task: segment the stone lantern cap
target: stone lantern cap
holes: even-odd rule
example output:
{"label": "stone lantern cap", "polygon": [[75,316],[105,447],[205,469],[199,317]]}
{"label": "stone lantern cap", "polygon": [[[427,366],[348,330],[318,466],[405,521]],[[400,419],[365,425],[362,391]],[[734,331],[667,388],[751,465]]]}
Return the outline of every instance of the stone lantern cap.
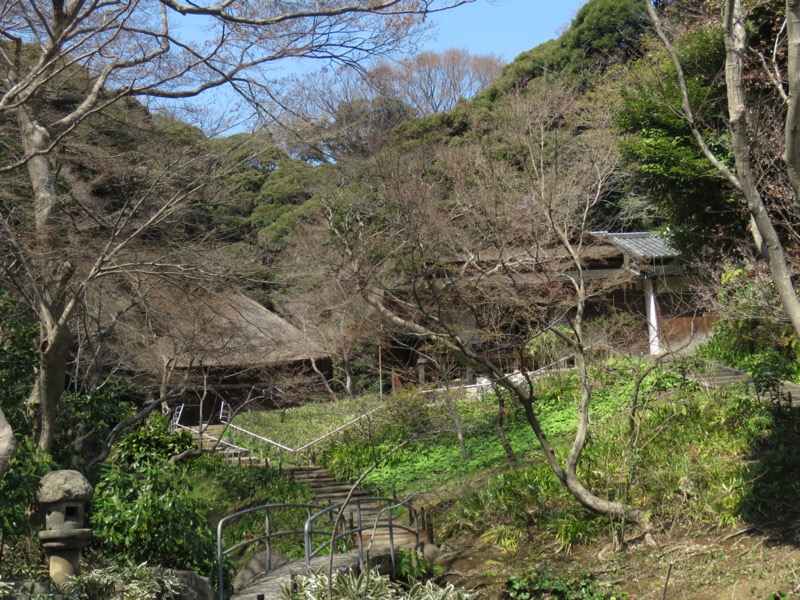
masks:
{"label": "stone lantern cap", "polygon": [[72,470],[57,470],[46,474],[41,480],[37,496],[38,502],[42,504],[69,503],[82,503],[89,502],[93,496],[93,489],[89,482],[80,472]]}

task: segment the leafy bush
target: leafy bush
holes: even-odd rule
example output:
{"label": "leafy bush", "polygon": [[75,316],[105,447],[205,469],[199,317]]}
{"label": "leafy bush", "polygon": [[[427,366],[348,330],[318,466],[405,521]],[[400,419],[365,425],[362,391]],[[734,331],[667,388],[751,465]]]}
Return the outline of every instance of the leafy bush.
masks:
{"label": "leafy bush", "polygon": [[126,434],[115,447],[111,464],[105,464],[96,487],[90,517],[94,533],[93,545],[98,549],[123,561],[139,563],[148,562],[168,567],[194,570],[206,574],[211,573],[215,564],[215,545],[213,532],[205,517],[209,509],[207,503],[193,496],[190,481],[182,467],[168,464],[167,458],[193,446],[190,437],[170,434],[165,417],[155,414],[143,425]]}
{"label": "leafy bush", "polygon": [[405,581],[424,581],[432,577],[436,577],[440,576],[442,572],[442,568],[435,565],[426,559],[422,552],[416,550],[400,549],[396,556],[396,572],[398,577]]}
{"label": "leafy bush", "polygon": [[115,444],[112,459],[115,464],[134,468],[142,464],[162,462],[173,456],[193,447],[191,435],[188,431],[183,430],[175,435],[169,431],[169,423],[168,418],[160,414],[151,414],[146,422],[128,432]]}
{"label": "leafy bush", "polygon": [[106,382],[102,387],[82,393],[67,391],[60,397],[56,423],[56,435],[53,445],[53,458],[64,468],[80,468],[99,453],[104,440],[115,425],[135,414],[137,404],[142,403],[136,391],[125,379],[115,378]]}
{"label": "leafy bush", "polygon": [[94,532],[93,545],[103,552],[128,561],[153,563],[168,567],[194,570],[204,574],[211,574],[215,565],[215,541],[213,532],[205,517],[208,508],[206,504],[190,495],[190,483],[180,469],[163,463],[143,463],[132,471],[113,466],[106,468],[96,486],[90,519]]}
{"label": "leafy bush", "polygon": [[550,599],[555,600],[614,600],[626,598],[627,594],[620,592],[616,586],[599,583],[591,573],[573,578],[565,578],[545,572],[538,572],[527,575],[516,575],[509,578],[506,582],[505,597],[517,600]]}
{"label": "leafy bush", "polygon": [[170,600],[179,596],[182,586],[178,579],[162,567],[152,566],[143,563],[138,565],[130,564],[113,565],[105,568],[96,569],[76,576],[68,580],[64,586],[64,590],[70,597],[79,598],[83,600],[105,600],[116,597],[115,586],[119,581],[123,584],[124,596],[126,600]]}
{"label": "leafy bush", "polygon": [[[376,598],[388,600],[468,600],[476,598],[475,594],[456,590],[452,584],[442,587],[431,581],[425,582],[413,582],[409,587],[390,581],[388,577],[380,575],[377,569],[356,574],[351,571],[343,573],[334,572],[331,587],[333,600],[358,600]],[[328,576],[321,571],[295,579],[297,588],[294,592],[284,587],[284,597],[288,600],[322,600],[327,598]]]}
{"label": "leafy bush", "polygon": [[48,455],[40,451],[30,438],[25,437],[20,440],[16,455],[12,460],[9,471],[0,481],[0,498],[4,499],[0,505],[0,528],[3,538],[19,535],[27,535],[33,532],[28,511],[35,502],[40,480],[46,473],[52,470],[54,466]]}

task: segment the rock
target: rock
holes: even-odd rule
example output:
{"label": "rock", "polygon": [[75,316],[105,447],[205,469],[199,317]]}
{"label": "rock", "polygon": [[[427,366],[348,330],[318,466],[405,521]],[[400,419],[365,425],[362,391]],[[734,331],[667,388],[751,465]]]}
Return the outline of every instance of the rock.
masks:
{"label": "rock", "polygon": [[38,502],[44,504],[52,504],[64,502],[85,503],[91,501],[93,494],[93,490],[87,479],[79,471],[67,470],[57,470],[47,474],[41,479],[37,497]]}
{"label": "rock", "polygon": [[47,584],[41,581],[25,581],[2,579],[0,582],[11,588],[9,592],[4,588],[0,588],[0,596],[5,600],[23,600],[28,598],[41,596],[50,597],[51,591]]}
{"label": "rock", "polygon": [[429,563],[434,564],[441,554],[440,548],[434,544],[425,542],[426,541],[420,541],[417,545],[415,549],[416,551],[421,552],[424,557]]}
{"label": "rock", "polygon": [[[256,577],[267,572],[266,567],[266,550],[252,556],[244,567],[239,571],[234,582],[234,591],[238,591],[242,589],[251,581]],[[272,552],[271,559],[271,566],[272,570],[290,561],[278,553]]]}
{"label": "rock", "polygon": [[208,578],[201,576],[194,571],[178,570],[172,570],[171,572],[180,582],[183,586],[183,589],[179,595],[177,600],[215,600],[214,592]]}

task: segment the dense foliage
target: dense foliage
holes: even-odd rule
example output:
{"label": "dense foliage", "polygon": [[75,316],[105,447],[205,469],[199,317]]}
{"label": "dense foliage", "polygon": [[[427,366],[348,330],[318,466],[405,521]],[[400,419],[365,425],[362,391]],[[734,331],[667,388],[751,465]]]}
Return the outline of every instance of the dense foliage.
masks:
{"label": "dense foliage", "polygon": [[469,600],[477,596],[472,593],[456,590],[452,584],[441,586],[432,581],[425,582],[413,581],[408,586],[390,580],[388,576],[381,575],[377,569],[356,574],[351,571],[344,573],[335,572],[331,582],[324,573],[314,573],[296,578],[296,591],[284,590],[284,597],[288,600],[321,600],[326,597],[335,600],[378,598],[389,600]]}
{"label": "dense foliage", "polygon": [[516,88],[523,88],[533,79],[553,74],[574,78],[586,87],[596,83],[608,66],[636,58],[642,49],[643,39],[648,30],[645,8],[639,0],[590,0],[577,13],[570,26],[559,38],[549,41],[519,55],[515,60],[505,67],[500,77],[480,95],[478,102],[491,101]]}
{"label": "dense foliage", "polygon": [[213,533],[205,518],[209,506],[191,495],[191,481],[180,466],[170,465],[167,461],[171,455],[192,446],[191,439],[172,435],[166,427],[165,419],[157,415],[148,424],[129,433],[117,446],[112,463],[104,466],[95,488],[90,520],[94,533],[93,544],[107,556],[137,563],[148,562],[168,567],[192,569],[205,574],[212,574],[215,563],[215,545]]}

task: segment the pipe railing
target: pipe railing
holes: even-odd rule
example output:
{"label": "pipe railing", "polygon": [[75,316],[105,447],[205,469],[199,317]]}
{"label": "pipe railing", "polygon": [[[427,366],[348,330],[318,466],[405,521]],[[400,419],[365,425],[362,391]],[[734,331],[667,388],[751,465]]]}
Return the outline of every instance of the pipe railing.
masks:
{"label": "pipe railing", "polygon": [[175,429],[181,429],[186,430],[192,433],[197,433],[199,436],[207,438],[218,445],[222,445],[236,451],[247,451],[248,449],[226,441],[209,434],[201,429],[195,429],[195,428],[180,424],[174,424]]}
{"label": "pipe railing", "polygon": [[[324,508],[319,505],[303,503],[295,503],[293,504],[270,504],[253,507],[236,512],[221,519],[217,525],[217,551],[219,600],[224,600],[224,561],[225,557],[235,551],[253,544],[261,542],[265,542],[265,572],[272,570],[272,541],[279,538],[295,535],[304,540],[305,530],[305,525],[312,516],[312,511],[319,511]],[[225,527],[229,522],[259,511],[264,511],[264,534],[233,545],[227,549],[223,548],[223,532]],[[272,532],[272,522],[270,518],[270,513],[279,509],[303,509],[306,514],[306,520],[302,529],[276,531]]]}
{"label": "pipe railing", "polygon": [[[301,453],[326,440],[338,433],[358,423],[364,419],[369,417],[383,407],[378,407],[367,412],[307,443],[295,449],[255,433],[233,424],[228,421],[223,423],[230,429],[244,435],[252,440],[257,444],[264,444],[276,448],[279,452],[279,463],[282,463],[283,452],[291,454],[293,464],[297,465]],[[221,413],[224,407],[224,402]]]}
{"label": "pipe railing", "polygon": [[[327,507],[310,517],[305,523],[305,565],[309,570],[311,560],[327,549],[333,554],[341,540],[349,542],[356,538],[358,550],[359,569],[364,569],[373,540],[379,531],[388,530],[389,538],[389,552],[391,563],[391,576],[396,578],[396,562],[394,536],[396,530],[412,533],[415,537],[415,548],[419,543],[419,524],[416,512],[410,505],[391,498],[380,497],[352,498],[348,503],[338,503]],[[314,522],[325,516],[330,516],[334,521],[334,533],[326,532],[326,539],[315,548],[313,544]],[[362,504],[385,504],[372,523],[365,522]],[[404,525],[394,517],[394,510],[406,509],[409,513],[410,525]],[[351,506],[356,509],[350,512],[349,519],[344,519],[344,510]],[[364,540],[364,533],[371,534],[369,545],[365,548]],[[342,527],[339,532],[340,522]]]}
{"label": "pipe railing", "polygon": [[[419,523],[416,511],[408,504],[386,497],[358,497],[346,502],[340,502],[324,507],[313,504],[269,504],[245,509],[222,518],[217,524],[217,538],[218,588],[220,600],[224,600],[225,582],[224,558],[230,554],[245,547],[262,542],[266,545],[264,572],[272,571],[272,543],[275,539],[295,535],[302,536],[305,558],[305,565],[308,569],[313,558],[322,554],[326,549],[334,553],[342,540],[348,543],[357,542],[359,568],[364,569],[372,543],[364,544],[365,533],[372,540],[378,532],[389,530],[389,552],[392,568],[392,577],[396,576],[395,530],[404,531],[415,535],[415,546],[419,544]],[[223,535],[225,527],[232,521],[260,511],[264,511],[264,534],[224,548]],[[303,510],[307,515],[302,529],[272,531],[271,513],[284,509]],[[366,519],[364,513],[364,505],[384,505],[373,521]],[[395,516],[394,511],[408,510],[409,525],[403,524],[399,515]],[[325,521],[327,525],[333,524],[333,531],[316,525],[322,517],[328,517]],[[314,547],[314,536],[325,536],[325,541]],[[345,519],[345,511],[351,509]]]}

